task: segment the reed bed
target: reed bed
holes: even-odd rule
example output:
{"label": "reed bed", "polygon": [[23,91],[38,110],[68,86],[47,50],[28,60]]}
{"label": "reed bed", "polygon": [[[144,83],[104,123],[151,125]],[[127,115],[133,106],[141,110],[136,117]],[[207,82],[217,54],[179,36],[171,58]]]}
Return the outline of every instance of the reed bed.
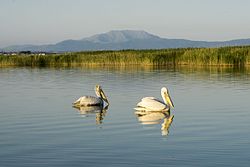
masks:
{"label": "reed bed", "polygon": [[110,51],[96,51],[74,52],[64,53],[60,54],[42,55],[26,55],[22,54],[13,56],[0,55],[0,66],[30,66],[47,67],[51,66],[72,67],[76,66],[97,65],[115,65],[119,66],[124,65],[155,65],[159,66],[170,65],[201,65],[210,66],[214,65],[225,66],[245,66],[250,65],[250,46],[239,46],[235,47],[209,48],[186,48],[172,49],[150,50],[132,50]]}

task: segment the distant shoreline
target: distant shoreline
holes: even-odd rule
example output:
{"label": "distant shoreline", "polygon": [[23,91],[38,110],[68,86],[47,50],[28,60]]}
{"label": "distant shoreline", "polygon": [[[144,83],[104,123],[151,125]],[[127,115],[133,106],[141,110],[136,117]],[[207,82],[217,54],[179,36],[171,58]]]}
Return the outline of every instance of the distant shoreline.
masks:
{"label": "distant shoreline", "polygon": [[34,53],[28,52],[28,54],[24,52],[19,54],[9,55],[4,55],[0,53],[0,67],[13,66],[18,66],[22,67],[26,66],[35,67],[51,67],[55,66],[60,67],[72,67],[90,65],[114,65],[118,66],[125,65],[154,65],[159,66],[176,65],[209,66],[250,66],[250,46],[236,46],[234,47],[208,48],[188,48],[170,49],[148,50],[131,50],[109,51],[90,51],[76,52],[58,53],[46,54],[40,53],[36,54]]}

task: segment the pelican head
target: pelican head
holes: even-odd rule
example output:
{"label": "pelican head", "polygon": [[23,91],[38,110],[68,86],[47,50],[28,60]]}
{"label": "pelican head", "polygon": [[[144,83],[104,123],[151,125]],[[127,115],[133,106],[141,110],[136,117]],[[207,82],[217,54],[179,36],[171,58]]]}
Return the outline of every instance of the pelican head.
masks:
{"label": "pelican head", "polygon": [[95,87],[95,91],[96,95],[106,102],[108,105],[109,103],[106,96],[103,91],[100,85],[96,85]]}
{"label": "pelican head", "polygon": [[164,86],[161,90],[161,95],[165,103],[167,104],[173,108],[174,108],[174,106],[170,96],[167,88],[165,87]]}

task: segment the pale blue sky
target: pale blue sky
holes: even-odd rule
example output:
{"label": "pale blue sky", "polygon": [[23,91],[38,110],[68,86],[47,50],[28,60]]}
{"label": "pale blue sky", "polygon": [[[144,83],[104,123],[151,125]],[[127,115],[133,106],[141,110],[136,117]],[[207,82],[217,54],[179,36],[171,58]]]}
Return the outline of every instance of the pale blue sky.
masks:
{"label": "pale blue sky", "polygon": [[196,40],[226,40],[240,38],[250,38],[250,0],[0,0],[0,47],[17,44],[38,44],[55,43],[67,39],[79,39],[90,36],[94,34],[106,32],[112,30],[132,29],[139,30],[143,30],[165,38],[182,38]]}

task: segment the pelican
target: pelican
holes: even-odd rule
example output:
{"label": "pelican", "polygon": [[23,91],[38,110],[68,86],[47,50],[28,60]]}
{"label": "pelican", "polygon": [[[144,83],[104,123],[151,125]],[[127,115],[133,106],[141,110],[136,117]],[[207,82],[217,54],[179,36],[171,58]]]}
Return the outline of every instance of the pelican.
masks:
{"label": "pelican", "polygon": [[77,107],[84,106],[99,106],[103,107],[104,103],[104,100],[109,106],[109,103],[106,96],[103,91],[100,85],[96,85],[95,88],[95,92],[97,97],[89,96],[83,96],[78,99],[74,102],[73,101],[73,106]]}
{"label": "pelican", "polygon": [[161,90],[161,94],[163,101],[160,100],[154,97],[146,97],[142,98],[140,102],[138,103],[136,108],[134,108],[135,110],[140,111],[150,112],[151,111],[169,111],[171,106],[173,109],[174,107],[173,103],[168,92],[168,89],[165,87],[164,86]]}

